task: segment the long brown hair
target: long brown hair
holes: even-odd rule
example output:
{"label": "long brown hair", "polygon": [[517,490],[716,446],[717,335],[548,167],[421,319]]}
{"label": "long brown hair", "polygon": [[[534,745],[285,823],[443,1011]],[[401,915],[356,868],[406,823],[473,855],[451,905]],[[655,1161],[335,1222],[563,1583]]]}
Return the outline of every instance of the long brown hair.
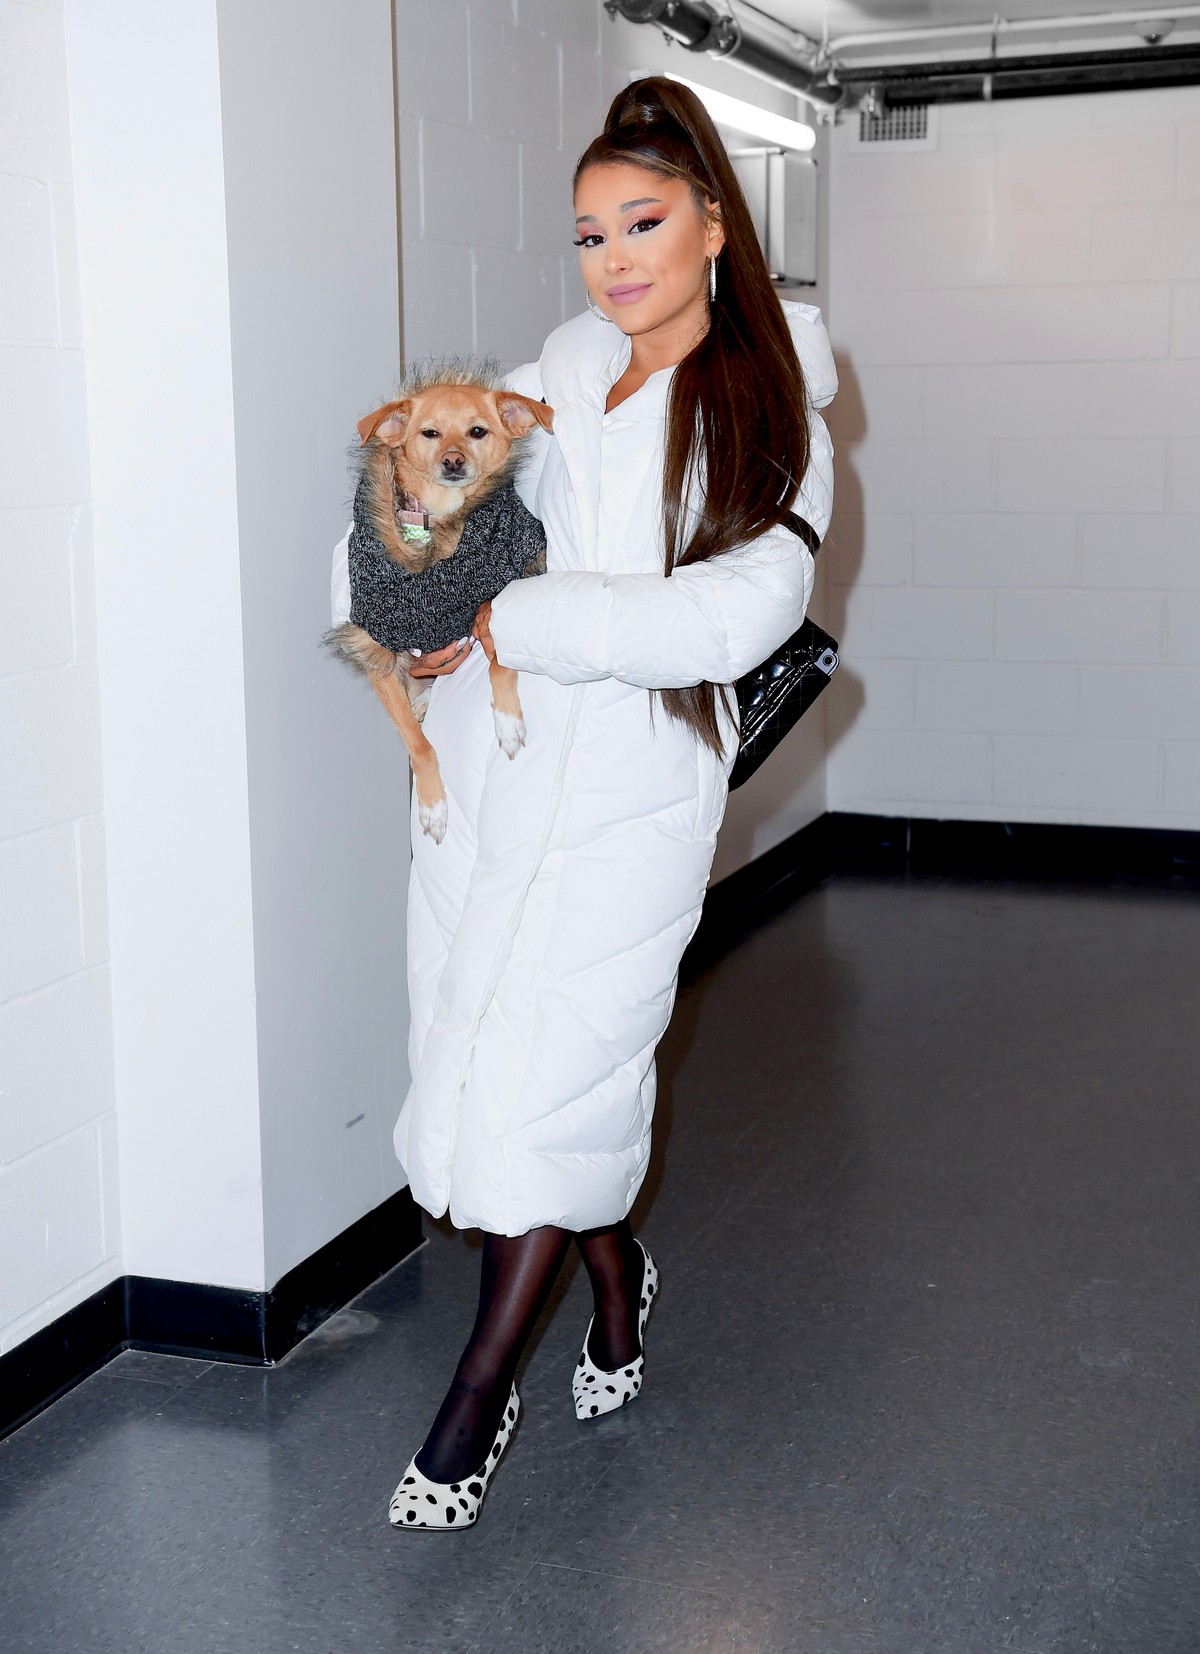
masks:
{"label": "long brown hair", "polygon": [[[716,127],[698,97],[687,87],[655,75],[632,83],[613,99],[602,133],[586,148],[575,169],[574,182],[592,165],[634,164],[659,175],[685,179],[702,214],[716,201],[725,235],[707,332],[675,369],[668,404],[664,464],[665,576],[677,567],[705,561],[756,538],[788,513],[808,466],[810,449],[805,378],[742,191]],[[718,753],[722,750],[713,683],[658,691],[668,714],[687,724]],[[686,504],[694,482],[703,502],[688,531]]]}

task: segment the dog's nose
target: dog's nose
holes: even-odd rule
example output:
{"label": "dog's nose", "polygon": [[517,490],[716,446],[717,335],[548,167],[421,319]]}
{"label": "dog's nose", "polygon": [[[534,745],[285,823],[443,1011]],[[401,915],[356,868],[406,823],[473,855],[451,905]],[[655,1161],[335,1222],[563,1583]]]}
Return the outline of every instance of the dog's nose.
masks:
{"label": "dog's nose", "polygon": [[449,451],[442,458],[441,463],[444,474],[451,476],[461,475],[466,465],[466,456],[460,452]]}

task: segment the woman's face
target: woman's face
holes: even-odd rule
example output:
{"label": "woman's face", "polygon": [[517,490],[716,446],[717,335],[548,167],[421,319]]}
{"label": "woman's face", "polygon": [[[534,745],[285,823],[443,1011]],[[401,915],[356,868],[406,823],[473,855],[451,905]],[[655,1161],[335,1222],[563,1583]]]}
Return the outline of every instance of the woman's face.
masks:
{"label": "woman's face", "polygon": [[[709,258],[723,249],[725,237],[717,219],[701,211],[687,182],[629,164],[596,164],[585,169],[574,192],[581,271],[593,303],[629,336],[644,335],[659,329],[698,334],[707,326]],[[716,214],[716,202],[708,202],[708,214]]]}

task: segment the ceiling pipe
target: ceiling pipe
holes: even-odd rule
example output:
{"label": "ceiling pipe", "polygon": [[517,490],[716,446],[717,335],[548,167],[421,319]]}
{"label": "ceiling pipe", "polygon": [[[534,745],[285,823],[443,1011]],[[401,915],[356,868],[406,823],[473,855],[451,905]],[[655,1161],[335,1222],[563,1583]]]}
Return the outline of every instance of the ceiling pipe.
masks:
{"label": "ceiling pipe", "polygon": [[1134,31],[1160,39],[1167,31],[1154,29],[1154,25],[1193,22],[1200,26],[1200,4],[1157,6],[1153,11],[1133,10],[1013,19],[997,16],[991,21],[932,25],[913,28],[865,32],[841,36],[827,42],[826,51],[832,57],[847,49],[875,48],[905,43],[923,45],[947,38],[958,39],[967,34],[979,34],[998,39],[1001,35],[1022,32],[1046,33],[1051,31],[1131,25]]}
{"label": "ceiling pipe", "polygon": [[[1195,84],[1200,82],[1200,43],[1090,51],[1061,50],[1026,56],[990,54],[964,60],[872,65],[824,61],[820,69],[786,46],[749,34],[736,17],[717,12],[707,0],[602,0],[609,14],[639,24],[651,24],[690,51],[728,59],[766,80],[804,98],[826,113],[860,102],[865,97],[884,106],[958,102]],[[1200,6],[1174,7],[1140,15],[1149,23],[1200,14]],[[1066,19],[1035,20],[1043,27]],[[928,38],[933,31],[912,31]]]}
{"label": "ceiling pipe", "polygon": [[1195,84],[1200,81],[1200,44],[1120,50],[1042,54],[1031,56],[883,66],[839,66],[838,77],[854,101],[871,92],[887,107],[934,103],[997,100],[1005,98]]}
{"label": "ceiling pipe", "polygon": [[653,25],[689,50],[729,60],[756,75],[825,109],[835,109],[846,100],[844,89],[800,59],[796,53],[783,46],[749,33],[735,16],[719,13],[705,0],[604,0],[605,9],[611,17],[621,16],[631,23]]}
{"label": "ceiling pipe", "polygon": [[726,8],[741,20],[767,36],[780,41],[788,47],[815,61],[820,49],[819,42],[804,32],[781,21],[752,0],[725,0]]}

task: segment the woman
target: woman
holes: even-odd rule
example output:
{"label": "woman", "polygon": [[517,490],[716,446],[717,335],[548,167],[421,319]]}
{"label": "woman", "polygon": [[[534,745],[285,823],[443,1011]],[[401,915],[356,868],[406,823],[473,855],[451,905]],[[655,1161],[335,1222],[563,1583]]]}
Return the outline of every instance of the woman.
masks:
{"label": "woman", "polygon": [[[681,956],[699,921],[738,738],[731,682],[766,658],[801,622],[812,586],[813,557],[780,520],[793,507],[824,536],[831,509],[831,444],[819,414],[838,384],[827,336],[814,307],[779,304],[722,142],[698,99],[681,85],[650,77],[622,91],[574,175],[580,261],[590,308],[551,334],[539,363],[516,371],[508,385],[554,408],[553,435],[537,432],[518,488],[547,531],[547,573],[513,583],[477,612],[472,638],[425,656],[421,675],[437,676],[424,726],[441,760],[451,816],[441,845],[419,832],[414,794],[408,917],[411,1085],[395,1129],[395,1147],[419,1205],[484,1234],[479,1314],[447,1397],[391,1500],[389,1515],[398,1526],[469,1527],[517,1417],[517,1361],[573,1238],[587,1267],[596,1305],[572,1385],[577,1415],[584,1420],[623,1404],[640,1390],[644,1325],[658,1282],[653,1260],[632,1234],[628,1216],[647,1169],[656,1078],[653,1054],[672,1012]],[[520,670],[528,744],[511,762],[495,743],[485,669],[491,657]],[[344,560],[335,563],[335,624],[349,612]]]}

